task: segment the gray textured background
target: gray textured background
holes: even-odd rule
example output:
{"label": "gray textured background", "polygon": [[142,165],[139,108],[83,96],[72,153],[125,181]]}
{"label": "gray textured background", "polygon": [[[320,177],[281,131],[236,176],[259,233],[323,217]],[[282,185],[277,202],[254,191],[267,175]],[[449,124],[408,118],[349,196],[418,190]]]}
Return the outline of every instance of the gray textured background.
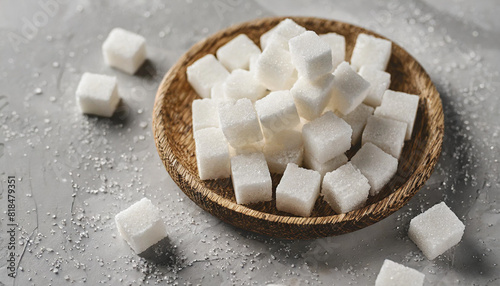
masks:
{"label": "gray textured background", "polygon": [[[189,1],[75,1],[64,0],[19,1],[0,0],[0,211],[0,285],[61,285],[67,283],[94,285],[179,284],[228,285],[232,284],[261,285],[273,282],[291,285],[372,285],[384,259],[388,258],[421,271],[426,274],[426,285],[500,285],[499,131],[500,9],[496,0],[468,1],[251,1],[229,0]],[[409,51],[428,71],[441,94],[444,108],[446,129],[442,156],[435,172],[422,190],[401,210],[379,223],[348,235],[307,241],[284,241],[261,236],[234,228],[205,213],[187,198],[171,180],[161,164],[154,145],[150,123],[155,92],[163,75],[188,48],[201,39],[232,24],[261,17],[274,15],[315,16],[349,22],[375,31],[391,39]],[[113,216],[143,196],[153,199],[167,222],[173,257],[162,266],[140,259],[116,233]],[[466,224],[465,236],[459,245],[433,261],[428,261],[407,237],[408,220],[443,199]],[[94,72],[117,76],[124,104],[111,120],[80,115],[73,94],[83,72]],[[101,53],[101,43],[113,27],[121,27],[139,33],[147,39],[149,62],[133,77],[105,66]],[[20,260],[17,279],[8,278],[6,266],[7,252],[6,178],[10,175],[17,176],[17,260]]]}

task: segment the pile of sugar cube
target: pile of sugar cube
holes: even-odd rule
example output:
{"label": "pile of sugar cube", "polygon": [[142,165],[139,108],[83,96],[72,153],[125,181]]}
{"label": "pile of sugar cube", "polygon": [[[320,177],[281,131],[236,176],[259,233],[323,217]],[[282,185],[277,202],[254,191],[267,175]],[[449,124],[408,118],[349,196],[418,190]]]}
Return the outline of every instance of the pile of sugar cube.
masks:
{"label": "pile of sugar cube", "polygon": [[[284,174],[276,190],[276,206],[278,210],[300,216],[310,216],[319,195],[338,213],[345,213],[362,207],[370,195],[376,195],[396,173],[399,159],[405,140],[410,140],[420,96],[389,90],[390,74],[385,71],[391,55],[391,41],[364,34],[358,36],[350,62],[344,61],[346,50],[345,37],[335,33],[319,35],[306,29],[290,19],[286,19],[260,37],[260,48],[247,35],[239,34],[218,49],[216,55],[208,54],[198,59],[187,68],[187,80],[201,98],[192,102],[192,118],[198,170],[201,180],[231,177],[237,204],[246,204],[272,200],[271,173]],[[349,162],[345,153],[361,141],[361,147]]]}
{"label": "pile of sugar cube", "polygon": [[[115,111],[120,101],[118,90],[116,77],[86,72],[82,77],[77,88],[76,93],[77,102],[82,113],[95,115],[103,117],[111,117]],[[105,63],[110,66],[129,74],[133,75],[144,62],[147,56],[146,51],[145,38],[139,35],[121,28],[115,28],[110,33],[102,46],[102,51]]]}

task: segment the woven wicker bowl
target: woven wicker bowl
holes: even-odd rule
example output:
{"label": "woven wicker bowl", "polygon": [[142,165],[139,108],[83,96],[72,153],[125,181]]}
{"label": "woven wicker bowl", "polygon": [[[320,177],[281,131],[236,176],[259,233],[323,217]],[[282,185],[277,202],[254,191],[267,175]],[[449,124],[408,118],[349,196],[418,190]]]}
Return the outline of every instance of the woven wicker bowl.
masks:
{"label": "woven wicker bowl", "polygon": [[[153,116],[153,127],[157,150],[167,171],[183,192],[200,207],[224,221],[240,228],[275,237],[290,239],[307,239],[337,235],[354,231],[363,228],[381,220],[402,207],[423,185],[430,176],[440,155],[444,128],[443,113],[440,97],[428,75],[416,60],[398,45],[393,43],[392,54],[387,70],[391,75],[391,84],[390,89],[420,95],[417,117],[411,141],[406,142],[400,159],[397,173],[383,190],[375,197],[370,197],[365,207],[345,214],[336,214],[320,197],[317,201],[311,217],[297,217],[276,210],[275,201],[246,205],[236,205],[231,179],[210,180],[204,181],[199,179],[195,155],[195,146],[193,138],[191,104],[198,97],[187,81],[186,76],[186,68],[199,58],[209,53],[214,54],[218,48],[239,34],[244,33],[258,44],[260,35],[279,23],[284,17],[275,17],[255,20],[237,25],[218,32],[191,47],[166,74],[156,95]],[[365,29],[345,23],[329,20],[305,17],[291,17],[300,25],[319,34],[333,32],[344,35],[346,39],[346,59],[350,58],[358,33],[366,33],[382,38],[383,37]],[[273,174],[273,191],[279,182],[280,175]],[[352,154],[360,146],[356,146],[348,155]]]}

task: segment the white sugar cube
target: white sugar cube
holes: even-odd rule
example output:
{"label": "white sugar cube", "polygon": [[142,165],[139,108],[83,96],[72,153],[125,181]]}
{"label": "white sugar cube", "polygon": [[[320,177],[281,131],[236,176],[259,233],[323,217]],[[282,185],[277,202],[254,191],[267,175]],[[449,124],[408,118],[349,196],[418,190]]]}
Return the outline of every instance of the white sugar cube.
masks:
{"label": "white sugar cube", "polygon": [[212,127],[199,130],[194,133],[196,152],[197,165],[199,174],[201,180],[225,178],[230,177],[230,156],[227,142],[222,132],[219,128]]}
{"label": "white sugar cube", "polygon": [[365,104],[375,107],[379,106],[381,104],[384,93],[390,86],[391,78],[390,74],[386,72],[377,69],[372,66],[361,66],[359,73],[364,79],[370,83],[370,87],[367,95],[364,101]]}
{"label": "white sugar cube", "polygon": [[132,32],[119,28],[114,28],[107,37],[102,46],[102,50],[105,61],[108,65],[116,68],[130,74],[134,74],[146,59],[146,46],[144,37]]}
{"label": "white sugar cube", "polygon": [[345,164],[348,162],[348,158],[345,154],[341,154],[328,161],[321,163],[314,158],[314,157],[307,153],[305,153],[304,156],[304,167],[317,171],[321,174],[322,177],[327,173],[332,171]]}
{"label": "white sugar cube", "polygon": [[358,168],[361,172],[368,180],[371,187],[370,191],[370,195],[377,195],[380,191],[390,180],[397,172],[398,160],[385,152],[383,150],[371,143],[365,143],[351,159],[351,163]]}
{"label": "white sugar cube", "polygon": [[374,144],[389,154],[398,159],[399,159],[404,143],[405,136],[407,128],[404,122],[376,116],[370,116],[367,121],[367,123],[362,134],[362,144],[369,142]]}
{"label": "white sugar cube", "polygon": [[202,129],[212,127],[219,127],[219,116],[217,110],[217,105],[216,100],[210,99],[198,99],[193,101],[192,106],[192,117],[193,131],[201,130]]}
{"label": "white sugar cube", "polygon": [[251,56],[260,54],[260,49],[248,36],[244,34],[240,34],[221,47],[216,51],[216,55],[219,61],[230,71],[237,69],[249,69],[249,61]]}
{"label": "white sugar cube", "polygon": [[408,234],[410,238],[419,248],[429,260],[432,260],[460,242],[465,230],[465,226],[448,206],[443,202],[435,205],[423,213],[413,218],[410,223]]}
{"label": "white sugar cube", "polygon": [[230,156],[232,157],[245,154],[258,153],[262,153],[264,147],[266,143],[265,140],[263,140],[245,145],[243,145],[234,147],[230,145],[229,144],[229,148]]}
{"label": "white sugar cube", "polygon": [[236,69],[226,79],[223,84],[223,92],[225,97],[229,99],[237,100],[243,98],[247,98],[253,101],[255,101],[263,97],[266,93],[266,89],[256,78],[254,72],[249,71],[240,69]]}
{"label": "white sugar cube", "polygon": [[361,136],[366,124],[369,117],[373,114],[374,108],[370,106],[363,104],[358,105],[353,111],[346,115],[341,116],[344,121],[350,125],[353,131],[352,136],[351,144],[354,145],[360,140]]}
{"label": "white sugar cube", "polygon": [[218,109],[220,126],[228,142],[234,147],[242,146],[263,140],[263,136],[256,112],[250,99],[244,98],[236,101],[218,101]]}
{"label": "white sugar cube", "polygon": [[255,76],[266,88],[273,91],[289,89],[292,87],[297,78],[297,72],[291,60],[290,52],[276,45],[271,44],[264,50],[257,60],[255,68]]}
{"label": "white sugar cube", "polygon": [[218,82],[212,86],[210,94],[211,94],[211,99],[216,100],[227,100],[227,99],[224,93],[223,82]]}
{"label": "white sugar cube", "polygon": [[293,163],[300,166],[302,164],[303,156],[303,144],[302,135],[300,132],[293,130],[286,130],[276,134],[271,140],[266,140],[263,150],[269,169],[273,173],[278,173],[282,174],[285,170],[288,163]]}
{"label": "white sugar cube", "polygon": [[249,61],[249,71],[255,72],[257,64],[257,62],[259,58],[261,53],[257,54],[254,54],[250,56]]}
{"label": "white sugar cube", "polygon": [[223,82],[229,75],[229,73],[220,62],[216,59],[214,55],[208,54],[194,62],[193,64],[188,67],[186,72],[188,81],[193,88],[200,97],[205,98],[210,98],[211,89],[215,84],[219,82]]}
{"label": "white sugar cube", "polygon": [[299,77],[304,77],[310,80],[315,80],[324,75],[331,72],[333,70],[331,48],[326,42],[322,41],[316,33],[312,31],[307,31],[289,40],[289,48],[292,62],[295,66],[298,72]]}
{"label": "white sugar cube", "polygon": [[307,217],[310,216],[316,201],[319,195],[321,180],[321,176],[318,172],[298,167],[296,164],[290,163],[287,166],[282,178],[276,189],[276,206],[278,210],[290,213],[295,215]]}
{"label": "white sugar cube", "polygon": [[111,117],[113,114],[120,100],[117,87],[117,81],[115,77],[97,74],[88,73],[84,73],[78,85],[76,92],[77,101],[82,112],[88,114],[92,114],[105,117]]}
{"label": "white sugar cube", "polygon": [[370,85],[367,81],[362,78],[359,74],[355,72],[347,62],[342,62],[335,70],[333,73],[334,77],[331,93],[331,110],[337,110],[343,114],[347,114],[353,111],[367,96]]}
{"label": "white sugar cube", "polygon": [[379,70],[385,71],[391,55],[391,51],[392,45],[390,41],[365,34],[359,34],[357,38],[356,43],[354,47],[351,59],[351,64],[355,70],[359,70],[360,66],[366,65],[366,66],[370,65]]}
{"label": "white sugar cube", "polygon": [[351,148],[351,141],[352,129],[345,121],[338,117],[333,112],[329,111],[320,117],[304,125],[302,130],[305,150],[305,152],[313,156],[318,162],[323,163],[328,161],[342,154]]}
{"label": "white sugar cube", "polygon": [[387,90],[384,94],[381,105],[377,107],[374,113],[377,116],[388,118],[400,121],[407,123],[407,127],[406,131],[405,140],[411,139],[415,119],[417,113],[419,100],[419,96],[390,90]]}
{"label": "white sugar cube", "polygon": [[265,137],[268,138],[281,131],[291,129],[300,123],[300,121],[293,97],[287,89],[282,91],[276,91],[272,92],[265,97],[255,102],[255,108],[264,132]]}
{"label": "white sugar cube", "polygon": [[332,66],[334,70],[341,62],[345,61],[345,56],[346,46],[345,37],[341,35],[334,33],[329,33],[325,34],[319,35],[321,39],[327,43],[330,47],[331,48],[332,60]]}
{"label": "white sugar cube", "polygon": [[284,49],[288,50],[288,41],[292,38],[306,32],[305,28],[299,25],[290,19],[285,19],[276,26],[267,32],[262,35],[260,39],[261,47],[263,50],[267,48],[271,42],[274,44],[279,46]]}
{"label": "white sugar cube", "polygon": [[300,116],[308,120],[312,120],[320,116],[330,101],[330,93],[333,83],[334,76],[329,73],[315,81],[312,82],[303,77],[298,79],[290,90],[295,102]]}
{"label": "white sugar cube", "polygon": [[364,205],[369,195],[370,186],[366,177],[355,167],[350,162],[344,165],[331,172],[326,173],[323,179],[321,192],[325,201],[330,205],[335,212],[339,213],[346,213],[358,209]]}
{"label": "white sugar cube", "polygon": [[412,268],[410,268],[387,259],[385,259],[380,271],[377,277],[375,282],[375,286],[399,286],[403,285],[408,286],[423,286],[425,278],[424,274]]}
{"label": "white sugar cube", "polygon": [[271,177],[264,155],[261,153],[253,153],[249,154],[239,155],[231,158],[231,175],[237,204],[246,204],[264,201],[270,201],[272,198],[272,184]]}
{"label": "white sugar cube", "polygon": [[167,236],[166,226],[161,218],[159,209],[147,198],[144,198],[122,211],[115,216],[115,222],[120,234],[137,254],[141,253]]}

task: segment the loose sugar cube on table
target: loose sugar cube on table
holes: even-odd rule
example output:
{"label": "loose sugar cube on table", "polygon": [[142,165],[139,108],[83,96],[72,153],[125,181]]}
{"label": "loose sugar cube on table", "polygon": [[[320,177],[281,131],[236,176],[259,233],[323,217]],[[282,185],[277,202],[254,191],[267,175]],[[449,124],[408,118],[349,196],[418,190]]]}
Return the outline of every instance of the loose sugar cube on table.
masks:
{"label": "loose sugar cube on table", "polygon": [[292,62],[295,66],[298,72],[299,77],[304,77],[310,80],[315,80],[328,73],[332,72],[333,68],[332,63],[332,54],[330,46],[326,42],[322,41],[316,33],[312,31],[307,31],[289,40],[289,48]]}
{"label": "loose sugar cube on table", "polygon": [[231,158],[231,175],[237,204],[246,204],[264,201],[270,201],[272,198],[272,184],[271,177],[265,157],[262,153],[253,153],[249,154],[245,154],[236,156]]}
{"label": "loose sugar cube on table", "polygon": [[218,49],[216,52],[217,59],[230,71],[237,69],[249,69],[249,60],[252,55],[259,55],[261,51],[259,47],[249,38],[244,34],[240,34]]}
{"label": "loose sugar cube on table", "polygon": [[413,218],[410,222],[408,234],[410,238],[419,248],[428,259],[432,260],[460,242],[464,233],[465,226],[450,208],[443,202],[435,205],[423,213]]}
{"label": "loose sugar cube on table", "polygon": [[240,69],[236,69],[227,77],[223,84],[223,92],[225,97],[229,99],[237,100],[243,98],[247,98],[253,101],[255,101],[263,97],[266,93],[266,89],[256,78],[254,72],[244,70]]}
{"label": "loose sugar cube on table", "polygon": [[331,49],[332,59],[332,66],[334,70],[338,65],[344,61],[345,61],[345,52],[346,50],[345,37],[341,35],[334,33],[326,33],[328,34],[323,34],[319,35],[320,38],[329,45]]}
{"label": "loose sugar cube on table", "polygon": [[364,79],[370,83],[370,87],[367,96],[363,102],[368,105],[375,107],[379,106],[381,104],[384,93],[388,88],[390,86],[391,78],[390,74],[386,72],[377,69],[372,66],[361,66],[359,73]]}
{"label": "loose sugar cube on table", "polygon": [[359,70],[360,67],[366,65],[366,66],[370,65],[379,70],[385,71],[391,55],[391,51],[392,45],[390,41],[365,34],[359,34],[357,38],[355,46],[354,46],[351,58],[351,64],[355,70]]}
{"label": "loose sugar cube on table", "polygon": [[379,193],[381,189],[385,186],[396,173],[398,165],[398,160],[392,156],[388,154],[378,147],[371,143],[365,143],[351,159],[351,163],[360,170],[363,175],[367,178],[371,187],[370,191],[370,195],[375,195]]}
{"label": "loose sugar cube on table", "polygon": [[144,198],[122,211],[115,216],[115,222],[120,234],[127,242],[134,251],[139,254],[147,249],[167,236],[166,227],[161,218],[159,209],[147,198]]}
{"label": "loose sugar cube on table", "polygon": [[146,59],[146,46],[144,37],[129,31],[119,28],[115,28],[110,33],[102,46],[102,50],[105,62],[109,65],[130,74],[134,74]]}
{"label": "loose sugar cube on table", "polygon": [[423,286],[424,282],[425,276],[424,274],[412,268],[410,268],[387,259],[386,258],[377,277],[375,282],[375,286],[399,286],[403,285],[408,286]]}
{"label": "loose sugar cube on table", "polygon": [[194,132],[194,136],[196,151],[196,158],[199,175],[202,180],[225,178],[230,177],[230,157],[228,145],[221,130],[217,128],[212,127],[199,130]]}
{"label": "loose sugar cube on table", "polygon": [[262,140],[263,136],[260,124],[254,107],[250,99],[245,98],[235,101],[218,101],[218,109],[220,126],[228,142],[234,147],[242,146],[254,143]]}
{"label": "loose sugar cube on table", "polygon": [[106,117],[111,117],[113,114],[120,100],[117,87],[117,81],[115,77],[90,73],[84,73],[80,81],[76,91],[76,98],[81,111],[86,114],[91,114]]}
{"label": "loose sugar cube on table", "polygon": [[300,120],[294,100],[289,90],[284,90],[282,91],[276,91],[272,92],[265,97],[255,102],[255,108],[259,118],[266,138],[268,138],[281,131],[291,129],[300,123]]}
{"label": "loose sugar cube on table", "polygon": [[320,117],[304,125],[302,130],[305,152],[314,157],[318,162],[323,163],[328,161],[342,154],[351,148],[351,143],[352,129],[344,120],[338,117],[333,112],[329,111]]}
{"label": "loose sugar cube on table", "polygon": [[334,76],[329,73],[312,82],[307,79],[302,77],[297,80],[290,91],[296,104],[299,115],[308,120],[312,120],[320,116],[330,101],[330,93],[333,83]]}
{"label": "loose sugar cube on table", "polygon": [[192,117],[193,131],[195,131],[206,128],[211,127],[219,127],[219,116],[217,110],[217,104],[216,100],[212,99],[198,99],[193,101],[192,106]]}
{"label": "loose sugar cube on table", "polygon": [[187,68],[187,79],[190,84],[199,96],[203,98],[210,98],[211,89],[217,82],[222,82],[229,76],[229,72],[225,68],[212,54],[208,54],[194,62],[194,63]]}
{"label": "loose sugar cube on table", "polygon": [[384,94],[381,105],[377,107],[374,113],[376,116],[388,118],[400,121],[407,123],[407,127],[406,131],[405,140],[411,139],[414,123],[416,117],[418,106],[419,100],[419,96],[405,93],[401,92],[396,92],[391,90],[387,90]]}
{"label": "loose sugar cube on table", "polygon": [[290,52],[274,44],[270,44],[262,53],[257,60],[255,67],[255,76],[266,88],[272,91],[283,90],[290,89],[293,85],[297,78],[297,72],[291,60]]}
{"label": "loose sugar cube on table", "polygon": [[332,171],[345,164],[348,162],[348,158],[345,154],[341,154],[328,161],[321,163],[318,161],[312,156],[310,154],[306,153],[305,155],[304,153],[304,167],[317,171],[321,174],[322,178],[327,173]]}
{"label": "loose sugar cube on table", "polygon": [[317,171],[300,168],[295,164],[289,163],[276,189],[276,206],[278,210],[290,213],[296,215],[306,217],[310,216],[316,201],[319,195],[321,180],[321,176]]}
{"label": "loose sugar cube on table", "polygon": [[286,130],[276,134],[271,140],[266,140],[263,150],[269,169],[273,173],[277,173],[282,174],[285,170],[288,163],[293,163],[300,166],[302,164],[303,156],[303,145],[302,134],[295,130]]}
{"label": "loose sugar cube on table", "polygon": [[361,136],[366,124],[369,117],[373,114],[374,108],[364,104],[360,104],[360,105],[350,113],[346,115],[341,116],[342,119],[351,126],[352,130],[353,130],[351,144],[354,145],[360,140]]}
{"label": "loose sugar cube on table", "polygon": [[326,173],[323,179],[321,192],[325,201],[330,205],[335,212],[339,213],[346,213],[359,208],[364,205],[369,195],[370,185],[367,178],[355,167],[350,162],[344,165],[331,172]]}
{"label": "loose sugar cube on table", "polygon": [[370,86],[370,83],[363,79],[359,74],[355,72],[347,62],[342,62],[335,70],[333,73],[334,77],[331,93],[331,110],[337,110],[343,114],[347,114],[351,112],[360,104],[361,104],[366,97]]}
{"label": "loose sugar cube on table", "polygon": [[398,159],[399,159],[404,143],[407,128],[406,123],[391,119],[374,116],[370,116],[367,121],[367,123],[362,134],[362,144],[369,142],[374,144],[389,154]]}
{"label": "loose sugar cube on table", "polygon": [[287,50],[288,50],[288,41],[292,38],[306,32],[305,28],[299,25],[290,19],[285,19],[279,23],[279,24],[262,35],[260,39],[261,47],[263,50],[267,48],[271,42]]}

